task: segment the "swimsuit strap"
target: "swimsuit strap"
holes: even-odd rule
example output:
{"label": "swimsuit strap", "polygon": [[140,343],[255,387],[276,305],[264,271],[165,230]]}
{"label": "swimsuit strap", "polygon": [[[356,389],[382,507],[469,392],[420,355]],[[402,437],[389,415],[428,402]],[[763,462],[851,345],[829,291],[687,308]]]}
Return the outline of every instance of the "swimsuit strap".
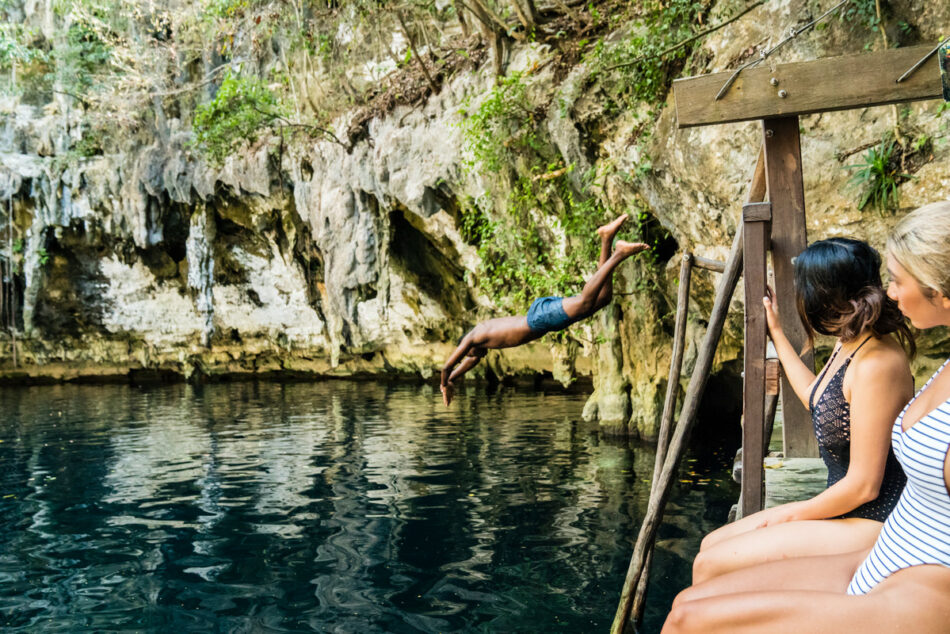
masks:
{"label": "swimsuit strap", "polygon": [[849,356],[845,363],[849,362],[861,348],[866,343],[871,339],[873,335],[870,335],[856,347]]}
{"label": "swimsuit strap", "polygon": [[[838,346],[833,352],[828,361],[821,371],[815,383],[809,396],[809,410],[814,409],[814,396],[825,374],[832,364],[842,346]],[[866,339],[861,342],[850,354],[843,363],[839,371],[843,368],[847,367],[855,355],[865,343],[871,339],[873,335],[869,335]]]}
{"label": "swimsuit strap", "polygon": [[823,378],[826,372],[836,357],[841,347],[835,348],[825,366],[823,367],[816,380],[809,396],[809,409],[814,410],[814,399],[815,393]]}

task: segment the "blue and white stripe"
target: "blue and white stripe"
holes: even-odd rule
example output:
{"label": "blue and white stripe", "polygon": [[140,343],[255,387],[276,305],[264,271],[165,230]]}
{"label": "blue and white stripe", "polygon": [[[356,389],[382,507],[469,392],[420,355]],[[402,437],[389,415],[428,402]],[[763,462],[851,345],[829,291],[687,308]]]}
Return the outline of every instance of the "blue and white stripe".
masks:
{"label": "blue and white stripe", "polygon": [[[910,405],[906,406],[895,422],[892,432],[893,449],[907,476],[907,483],[895,509],[888,517],[872,550],[855,574],[847,590],[850,595],[866,594],[887,577],[904,568],[919,565],[935,564],[950,567],[950,499],[944,477],[944,465],[950,445],[950,398],[917,422],[906,432],[902,430],[903,417]],[[920,391],[918,396],[949,363],[949,358]]]}

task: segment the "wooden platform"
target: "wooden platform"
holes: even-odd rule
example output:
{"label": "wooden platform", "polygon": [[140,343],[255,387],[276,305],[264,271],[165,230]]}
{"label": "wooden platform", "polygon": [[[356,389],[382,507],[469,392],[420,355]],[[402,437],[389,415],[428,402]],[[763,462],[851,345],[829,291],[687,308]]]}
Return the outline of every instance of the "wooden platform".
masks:
{"label": "wooden platform", "polygon": [[767,508],[786,503],[810,498],[818,494],[826,488],[827,474],[827,469],[820,458],[792,458],[786,459],[774,457],[768,457],[765,461],[765,507]]}
{"label": "wooden platform", "polygon": [[[790,502],[804,500],[815,496],[826,488],[827,476],[827,469],[821,458],[784,458],[781,453],[783,445],[782,413],[780,408],[777,413],[769,446],[769,455],[764,459],[765,491],[764,509]],[[741,452],[737,455],[732,477],[739,483],[741,476]],[[739,504],[733,506],[729,516],[729,521],[734,521]]]}
{"label": "wooden platform", "polygon": [[779,457],[782,449],[782,423],[781,411],[777,411],[776,417],[769,448],[771,453],[765,460],[765,508],[813,497],[825,489],[827,480],[827,469],[821,458],[787,458]]}

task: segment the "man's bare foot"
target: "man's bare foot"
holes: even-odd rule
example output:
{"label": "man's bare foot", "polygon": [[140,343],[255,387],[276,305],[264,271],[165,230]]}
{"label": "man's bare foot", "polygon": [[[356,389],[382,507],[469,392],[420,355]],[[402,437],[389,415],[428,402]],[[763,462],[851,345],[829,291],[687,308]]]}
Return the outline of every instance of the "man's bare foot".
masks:
{"label": "man's bare foot", "polygon": [[624,258],[631,256],[635,254],[650,249],[649,245],[642,243],[635,243],[618,240],[615,244],[614,249],[614,254]]}
{"label": "man's bare foot", "polygon": [[598,228],[596,231],[601,238],[612,240],[621,227],[628,218],[628,214],[624,213],[611,222]]}
{"label": "man's bare foot", "polygon": [[453,385],[450,382],[449,384],[440,386],[443,397],[443,401],[445,406],[449,406],[453,398],[455,389]]}

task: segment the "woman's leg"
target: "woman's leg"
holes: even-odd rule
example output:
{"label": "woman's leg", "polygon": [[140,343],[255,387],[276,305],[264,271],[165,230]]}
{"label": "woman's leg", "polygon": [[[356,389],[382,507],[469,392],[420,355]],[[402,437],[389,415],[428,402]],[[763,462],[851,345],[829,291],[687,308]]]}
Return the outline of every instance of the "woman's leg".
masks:
{"label": "woman's leg", "polygon": [[573,320],[579,320],[589,316],[598,309],[597,298],[605,284],[609,283],[614,270],[622,261],[633,255],[649,248],[647,244],[617,241],[613,254],[606,261],[595,273],[585,285],[580,295],[564,298],[563,303],[563,311]]}
{"label": "woman's leg", "polygon": [[874,520],[851,518],[850,519],[793,521],[751,530],[720,541],[710,547],[704,547],[693,562],[693,583],[698,584],[718,576],[743,568],[766,562],[792,558],[835,554],[870,548],[877,538],[883,524]]}
{"label": "woman's leg", "polygon": [[854,573],[866,557],[870,547],[855,551],[823,556],[805,556],[757,564],[715,577],[705,582],[694,585],[679,593],[673,603],[674,607],[686,602],[729,594],[762,591],[812,590],[844,593]]}
{"label": "woman's leg", "polygon": [[[950,628],[950,569],[941,566],[929,565],[909,568],[899,571],[881,583],[868,595],[850,596],[840,592],[808,590],[786,590],[736,593],[683,602],[673,608],[663,628],[663,634],[740,634],[768,632],[772,634],[783,634],[860,632],[866,634],[909,632],[916,634],[946,634]],[[826,572],[822,570],[813,570],[813,576],[818,579]]]}
{"label": "woman's leg", "polygon": [[758,512],[722,526],[706,535],[701,542],[700,553],[723,541],[754,530],[762,524],[767,514],[772,509],[766,509]]}

